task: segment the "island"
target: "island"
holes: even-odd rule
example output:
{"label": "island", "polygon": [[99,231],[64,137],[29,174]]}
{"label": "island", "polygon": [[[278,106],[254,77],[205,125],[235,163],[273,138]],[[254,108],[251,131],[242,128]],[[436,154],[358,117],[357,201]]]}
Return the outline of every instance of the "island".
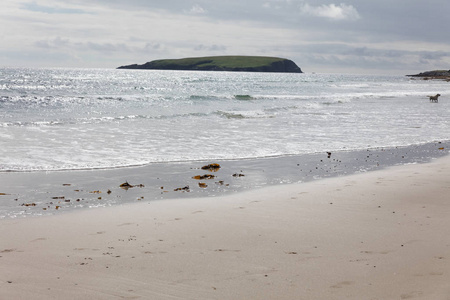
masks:
{"label": "island", "polygon": [[221,71],[244,72],[268,72],[291,73],[303,73],[301,69],[291,60],[283,58],[259,56],[212,56],[208,57],[197,57],[177,59],[164,59],[151,61],[141,65],[135,64],[118,67],[118,69],[135,69],[158,70],[178,70],[201,71]]}
{"label": "island", "polygon": [[435,70],[431,71],[428,71],[413,75],[406,75],[410,77],[420,78],[425,80],[434,79],[438,79],[443,80],[450,81],[450,70]]}

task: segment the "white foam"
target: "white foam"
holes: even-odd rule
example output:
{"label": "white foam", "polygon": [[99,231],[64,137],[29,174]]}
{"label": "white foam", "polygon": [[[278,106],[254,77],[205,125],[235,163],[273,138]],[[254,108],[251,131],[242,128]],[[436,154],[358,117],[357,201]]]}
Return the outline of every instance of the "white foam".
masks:
{"label": "white foam", "polygon": [[[104,168],[139,165],[155,162],[246,158],[300,154],[327,150],[362,149],[368,145],[399,146],[450,138],[449,101],[445,101],[445,95],[450,93],[448,83],[433,81],[412,81],[404,77],[352,76],[313,74],[246,74],[198,72],[142,72],[107,70],[40,70],[27,77],[22,70],[0,69],[8,87],[0,101],[0,170],[13,170],[17,171]],[[430,104],[425,96],[436,91],[444,95],[438,104]],[[18,82],[12,79],[18,74],[23,76],[24,81]],[[36,84],[36,75],[44,84]]]}

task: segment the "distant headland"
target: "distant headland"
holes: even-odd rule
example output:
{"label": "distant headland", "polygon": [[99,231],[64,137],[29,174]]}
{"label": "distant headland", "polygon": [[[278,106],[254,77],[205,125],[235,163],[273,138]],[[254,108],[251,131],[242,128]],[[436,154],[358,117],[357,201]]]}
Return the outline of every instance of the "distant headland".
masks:
{"label": "distant headland", "polygon": [[408,75],[406,76],[413,77],[417,77],[425,80],[434,79],[439,79],[449,81],[450,79],[450,70],[434,70],[432,71],[428,71],[413,75]]}
{"label": "distant headland", "polygon": [[291,60],[277,57],[253,56],[212,56],[208,57],[197,57],[177,59],[168,59],[156,60],[140,65],[136,64],[118,67],[118,69],[138,69],[161,70],[178,70],[201,71],[220,71],[243,72],[269,72],[292,73],[303,73],[301,69]]}

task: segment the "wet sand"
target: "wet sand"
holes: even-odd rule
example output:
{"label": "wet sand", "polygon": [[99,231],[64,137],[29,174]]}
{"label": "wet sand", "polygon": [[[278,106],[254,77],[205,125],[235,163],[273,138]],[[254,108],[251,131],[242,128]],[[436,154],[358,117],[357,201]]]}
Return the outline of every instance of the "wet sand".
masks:
{"label": "wet sand", "polygon": [[[428,162],[432,159],[448,155],[450,147],[450,140],[424,144],[391,148],[370,148],[362,150],[329,152],[325,151],[318,153],[291,156],[250,159],[214,161],[200,161],[165,163],[154,163],[138,167],[96,170],[21,172],[0,172],[0,219],[8,218],[58,214],[97,207],[105,207],[147,201],[157,201],[178,198],[188,199],[202,197],[214,197],[233,194],[275,185],[305,182],[377,170],[396,165]],[[217,170],[202,170],[201,167],[211,163],[219,163],[221,167]],[[126,189],[119,187],[124,183],[128,183],[136,187]],[[204,176],[208,178],[197,179]]]}
{"label": "wet sand", "polygon": [[156,201],[142,201],[132,204],[78,211],[35,218],[6,219],[0,221],[0,287],[2,299],[272,299],[447,299],[450,295],[450,156],[445,156],[429,163],[398,166],[361,174],[337,177],[303,183],[279,185],[222,196]]}

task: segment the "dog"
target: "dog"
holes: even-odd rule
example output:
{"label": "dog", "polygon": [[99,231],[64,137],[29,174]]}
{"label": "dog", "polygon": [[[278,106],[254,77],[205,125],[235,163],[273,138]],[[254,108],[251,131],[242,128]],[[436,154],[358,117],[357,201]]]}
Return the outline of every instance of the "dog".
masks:
{"label": "dog", "polygon": [[439,94],[434,95],[436,96],[426,96],[429,97],[430,102],[438,102],[438,97],[442,95]]}

